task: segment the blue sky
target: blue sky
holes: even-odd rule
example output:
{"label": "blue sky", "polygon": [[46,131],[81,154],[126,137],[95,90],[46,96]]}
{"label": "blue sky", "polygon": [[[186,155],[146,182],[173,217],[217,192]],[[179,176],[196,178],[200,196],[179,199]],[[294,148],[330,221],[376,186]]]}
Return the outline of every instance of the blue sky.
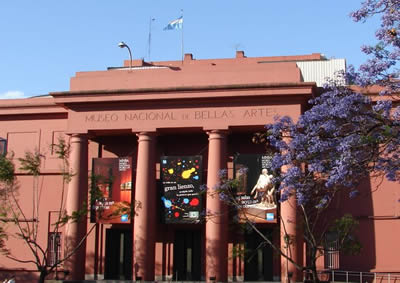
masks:
{"label": "blue sky", "polygon": [[317,52],[325,54],[327,57],[346,58],[348,63],[357,66],[367,58],[360,52],[360,45],[374,42],[374,32],[378,24],[376,20],[363,23],[353,23],[348,14],[360,6],[361,0],[288,0],[284,1],[262,0],[141,0],[0,0],[0,98],[42,95],[54,91],[64,91],[69,89],[69,79],[78,71],[104,70],[108,67],[122,65],[123,60],[129,58],[127,50],[118,48],[117,43],[124,40],[131,48],[135,59],[142,58],[148,61],[148,39],[150,18],[155,18],[152,28],[151,61],[170,60],[179,60],[181,56],[181,33],[177,31],[162,31],[168,22],[180,16],[183,8],[184,18],[184,41],[185,53],[192,53],[195,59],[220,58],[233,58],[236,50],[244,50],[247,57],[308,54]]}

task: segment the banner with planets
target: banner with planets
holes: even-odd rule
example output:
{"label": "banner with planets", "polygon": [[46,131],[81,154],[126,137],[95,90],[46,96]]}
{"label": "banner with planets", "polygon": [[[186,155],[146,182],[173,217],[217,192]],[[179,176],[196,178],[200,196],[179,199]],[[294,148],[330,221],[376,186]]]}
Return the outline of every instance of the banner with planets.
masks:
{"label": "banner with planets", "polygon": [[236,199],[239,205],[238,210],[238,216],[240,221],[250,220],[255,223],[277,223],[277,209],[276,188],[271,181],[273,177],[271,167],[272,155],[252,154],[237,154],[234,158],[234,176],[238,181],[238,185]]}
{"label": "banner with planets", "polygon": [[202,183],[202,156],[163,156],[160,161],[162,188],[161,197],[161,201],[163,208],[163,217],[164,223],[199,223],[201,219],[202,203],[202,196],[200,193],[200,186]]}
{"label": "banner with planets", "polygon": [[93,158],[91,196],[91,222],[104,223],[131,223],[131,198],[133,189],[132,176],[133,165],[131,157],[123,157],[119,158]]}

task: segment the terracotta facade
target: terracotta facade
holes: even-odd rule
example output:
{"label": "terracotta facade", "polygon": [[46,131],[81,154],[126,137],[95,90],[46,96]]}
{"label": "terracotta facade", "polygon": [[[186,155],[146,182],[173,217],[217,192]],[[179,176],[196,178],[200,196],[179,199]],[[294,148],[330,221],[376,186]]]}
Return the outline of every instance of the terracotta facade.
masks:
{"label": "terracotta facade", "polygon": [[[124,62],[125,67],[93,72],[78,72],[71,80],[70,91],[50,93],[48,97],[0,101],[0,138],[7,139],[8,151],[19,157],[27,150],[38,150],[46,157],[42,167],[42,197],[39,222],[41,233],[39,243],[46,248],[53,211],[58,211],[61,186],[60,162],[49,147],[61,136],[67,139],[71,147],[70,166],[74,173],[66,194],[66,212],[76,211],[88,202],[88,190],[93,158],[130,157],[134,160],[133,176],[134,198],[141,206],[131,224],[113,224],[84,222],[67,225],[62,233],[63,249],[76,244],[91,230],[87,239],[74,255],[60,267],[59,276],[71,279],[122,279],[203,281],[286,281],[289,272],[293,281],[302,281],[301,273],[267,249],[257,253],[257,259],[251,266],[243,258],[234,256],[235,251],[258,241],[254,236],[240,234],[231,227],[226,205],[217,198],[204,195],[204,209],[219,215],[210,221],[194,224],[166,224],[162,223],[159,189],[161,156],[201,156],[203,161],[203,181],[211,189],[219,182],[218,171],[227,168],[229,176],[233,176],[233,161],[235,154],[263,154],[266,149],[251,142],[252,133],[263,130],[265,124],[273,122],[276,115],[297,118],[307,107],[308,99],[319,92],[316,82],[305,82],[297,61],[327,61],[321,54],[294,56],[245,58],[244,52],[237,52],[235,59],[196,60],[188,53],[183,61],[154,62],[148,63],[136,59],[131,70],[129,61]],[[344,201],[338,208],[344,212],[350,212],[360,220],[360,236],[364,249],[360,256],[347,257],[340,255],[338,269],[355,271],[400,272],[400,247],[396,238],[400,233],[400,191],[397,184],[372,180],[364,184],[371,192],[355,205]],[[280,216],[288,229],[298,237],[292,247],[293,255],[299,263],[304,260],[304,243],[296,220],[295,199],[280,206]],[[33,266],[22,264],[0,257],[0,275],[15,274],[26,283],[37,275]],[[21,205],[29,211],[31,205],[29,197],[32,177],[18,173]],[[272,237],[272,241],[283,247],[279,222],[259,224],[259,228]],[[25,247],[16,239],[10,238],[8,242],[17,258],[29,257]],[[321,261],[321,269],[325,268],[326,262]]]}

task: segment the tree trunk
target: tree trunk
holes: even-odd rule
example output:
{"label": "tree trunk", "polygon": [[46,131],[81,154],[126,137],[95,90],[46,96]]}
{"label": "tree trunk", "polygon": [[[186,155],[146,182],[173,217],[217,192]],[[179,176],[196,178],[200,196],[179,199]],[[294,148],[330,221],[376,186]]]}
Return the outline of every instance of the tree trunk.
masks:
{"label": "tree trunk", "polygon": [[44,283],[46,278],[48,274],[46,269],[40,271],[40,275],[38,281],[38,283]]}
{"label": "tree trunk", "polygon": [[312,276],[312,280],[314,283],[318,283],[320,282],[318,276],[317,269],[316,271],[316,266],[313,264],[312,268],[311,266]]}
{"label": "tree trunk", "polygon": [[318,277],[316,261],[317,259],[316,254],[317,256],[317,250],[314,246],[312,249],[311,247],[310,268],[310,269],[312,273],[312,282],[317,283],[321,282],[320,281]]}
{"label": "tree trunk", "polygon": [[309,247],[308,250],[308,262],[306,270],[306,278],[305,282],[310,283],[320,283],[320,282],[317,271],[317,267],[316,263],[317,259],[316,254],[317,256],[317,249],[314,247]]}

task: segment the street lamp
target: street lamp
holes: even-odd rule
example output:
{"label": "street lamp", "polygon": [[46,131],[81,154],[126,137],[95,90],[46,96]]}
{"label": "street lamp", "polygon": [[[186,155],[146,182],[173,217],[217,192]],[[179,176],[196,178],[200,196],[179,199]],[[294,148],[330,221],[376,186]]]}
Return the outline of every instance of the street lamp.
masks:
{"label": "street lamp", "polygon": [[118,43],[118,46],[121,48],[127,48],[129,52],[130,60],[130,70],[132,70],[132,55],[131,50],[127,44],[122,41]]}

